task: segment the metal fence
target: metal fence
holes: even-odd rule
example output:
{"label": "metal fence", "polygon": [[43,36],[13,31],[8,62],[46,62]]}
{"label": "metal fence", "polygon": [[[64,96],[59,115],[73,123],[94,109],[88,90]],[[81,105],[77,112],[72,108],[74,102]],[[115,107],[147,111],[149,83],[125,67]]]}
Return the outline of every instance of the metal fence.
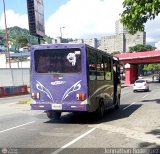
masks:
{"label": "metal fence", "polygon": [[9,86],[16,86],[27,85],[29,88],[30,84],[30,68],[11,68],[13,69],[5,68],[0,68],[0,87]]}

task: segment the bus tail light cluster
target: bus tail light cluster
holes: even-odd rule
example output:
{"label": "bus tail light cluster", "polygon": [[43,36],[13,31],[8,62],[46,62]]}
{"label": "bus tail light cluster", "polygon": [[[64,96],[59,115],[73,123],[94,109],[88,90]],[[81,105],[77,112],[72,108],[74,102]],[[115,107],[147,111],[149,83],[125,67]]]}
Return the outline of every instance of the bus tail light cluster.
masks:
{"label": "bus tail light cluster", "polygon": [[77,101],[78,100],[82,100],[82,101],[86,99],[86,97],[85,93],[77,93],[76,96]]}
{"label": "bus tail light cluster", "polygon": [[32,98],[35,99],[40,99],[40,94],[36,92],[32,92],[31,95]]}

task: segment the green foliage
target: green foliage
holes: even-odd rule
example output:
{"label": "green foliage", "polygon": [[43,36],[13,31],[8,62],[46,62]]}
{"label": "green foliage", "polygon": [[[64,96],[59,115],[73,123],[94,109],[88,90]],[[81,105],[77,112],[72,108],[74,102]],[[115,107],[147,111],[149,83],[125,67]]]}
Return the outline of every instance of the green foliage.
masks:
{"label": "green foliage", "polygon": [[118,51],[114,51],[110,54],[115,55],[116,54],[120,54],[120,52]]}
{"label": "green foliage", "polygon": [[[33,45],[38,44],[38,40],[37,37],[30,35],[29,30],[20,28],[20,27],[15,26],[15,27],[8,28],[8,40],[14,44],[14,45],[18,45],[16,43],[22,47],[22,46],[26,46],[27,43],[30,43],[28,44]],[[0,30],[0,37],[1,35],[4,39],[2,40],[4,41],[0,40],[0,44],[5,45],[5,30]],[[40,42],[44,43],[45,42],[50,43],[52,42],[52,38],[49,37],[45,35],[44,38],[45,39]]]}
{"label": "green foliage", "polygon": [[22,35],[20,37],[20,35],[16,37],[16,41],[15,44],[19,45],[17,46],[21,48],[27,46],[28,45],[28,41],[26,37]]}
{"label": "green foliage", "polygon": [[5,32],[1,30],[0,31],[0,46],[5,46]]}
{"label": "green foliage", "polygon": [[159,72],[160,70],[160,64],[145,64],[143,70],[148,71],[154,71],[155,73],[155,71]]}
{"label": "green foliage", "polygon": [[132,47],[129,47],[129,52],[137,52],[150,51],[157,49],[156,48],[150,45],[145,45],[139,44]]}
{"label": "green foliage", "polygon": [[123,6],[124,10],[122,14],[121,15],[121,21],[127,28],[130,34],[134,34],[139,31],[144,31],[144,24],[149,20],[151,20],[155,18],[160,12],[160,0],[124,0],[123,2]]}

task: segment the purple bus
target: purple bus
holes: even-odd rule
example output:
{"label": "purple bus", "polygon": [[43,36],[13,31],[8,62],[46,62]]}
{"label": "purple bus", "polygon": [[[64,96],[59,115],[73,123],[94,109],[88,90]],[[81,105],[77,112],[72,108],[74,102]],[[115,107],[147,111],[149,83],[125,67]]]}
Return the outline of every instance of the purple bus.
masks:
{"label": "purple bus", "polygon": [[98,117],[103,117],[106,109],[114,108],[118,109],[120,105],[120,96],[121,92],[120,79],[120,67],[118,58],[85,44],[76,44],[62,43],[58,44],[53,44],[35,45],[31,47],[31,98],[32,102],[31,105],[31,109],[36,110],[45,110],[49,119],[59,119],[62,112],[77,112],[81,111],[92,112],[96,112]]}

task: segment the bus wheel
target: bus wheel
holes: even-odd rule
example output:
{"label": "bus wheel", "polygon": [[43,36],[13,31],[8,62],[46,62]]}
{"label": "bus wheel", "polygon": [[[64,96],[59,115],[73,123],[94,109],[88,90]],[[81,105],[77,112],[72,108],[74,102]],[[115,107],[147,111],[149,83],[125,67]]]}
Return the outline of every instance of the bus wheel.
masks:
{"label": "bus wheel", "polygon": [[99,106],[97,110],[97,114],[99,118],[103,118],[104,116],[105,111],[105,107],[103,102],[102,99],[99,103]]}
{"label": "bus wheel", "polygon": [[119,109],[120,107],[120,96],[117,96],[116,98],[116,102],[115,109]]}
{"label": "bus wheel", "polygon": [[60,119],[61,115],[61,112],[54,111],[51,110],[46,112],[47,113],[47,117],[50,119],[56,120]]}

